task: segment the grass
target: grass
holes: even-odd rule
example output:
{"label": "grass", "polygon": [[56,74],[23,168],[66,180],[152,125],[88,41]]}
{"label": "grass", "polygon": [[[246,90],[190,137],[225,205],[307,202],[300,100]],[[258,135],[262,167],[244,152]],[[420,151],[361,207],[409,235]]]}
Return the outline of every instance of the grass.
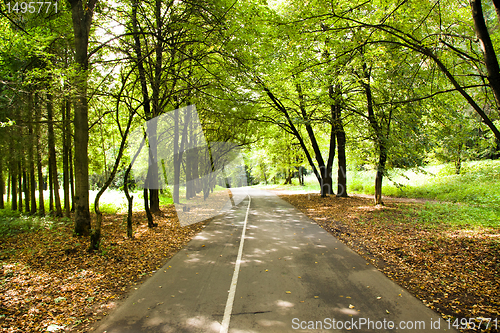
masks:
{"label": "grass", "polygon": [[[436,200],[438,202],[430,202],[413,207],[403,207],[407,214],[413,216],[422,223],[441,227],[445,225],[455,228],[500,228],[500,161],[490,160],[464,162],[460,175],[454,174],[454,164],[430,165],[418,171],[410,170],[391,170],[384,179],[383,190],[383,196]],[[374,170],[366,171],[348,171],[348,194],[374,194]],[[293,191],[319,192],[319,186],[313,174],[305,177],[305,186],[300,186],[297,179],[293,179],[293,185],[259,185],[255,187],[266,189],[285,189]],[[332,185],[336,189],[336,182]]]}
{"label": "grass", "polygon": [[[441,201],[458,202],[482,205],[500,205],[500,161],[487,160],[481,161],[465,162],[460,175],[453,174],[454,166],[450,164],[427,166],[421,172],[394,170],[385,178],[383,191],[384,195],[400,197],[433,199]],[[350,179],[348,187],[351,193],[357,193],[374,194],[373,172],[353,172],[348,175]]]}

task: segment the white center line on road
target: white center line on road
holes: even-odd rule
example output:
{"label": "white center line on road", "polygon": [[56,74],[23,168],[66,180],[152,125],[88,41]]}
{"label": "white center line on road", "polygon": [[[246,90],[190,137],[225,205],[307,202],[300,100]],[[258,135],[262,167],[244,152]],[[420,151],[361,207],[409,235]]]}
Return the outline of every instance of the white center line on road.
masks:
{"label": "white center line on road", "polygon": [[229,324],[232,311],[235,294],[239,272],[241,261],[244,242],[247,222],[249,210],[251,202],[251,198],[248,194],[249,200],[242,233],[240,243],[238,254],[233,275],[226,305],[223,319],[222,324],[220,329],[220,333],[227,333],[228,331]]}

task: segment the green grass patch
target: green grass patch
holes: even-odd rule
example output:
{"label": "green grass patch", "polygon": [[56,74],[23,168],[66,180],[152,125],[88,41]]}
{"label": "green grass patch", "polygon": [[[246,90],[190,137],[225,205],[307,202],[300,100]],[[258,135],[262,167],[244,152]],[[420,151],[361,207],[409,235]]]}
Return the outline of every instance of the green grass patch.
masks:
{"label": "green grass patch", "polygon": [[38,230],[42,228],[49,229],[53,229],[57,224],[62,223],[68,223],[67,219],[55,220],[49,217],[28,216],[22,215],[17,215],[10,213],[11,211],[7,209],[2,209],[0,212],[0,237],[9,237],[17,234],[22,233],[30,232]]}
{"label": "green grass patch", "polygon": [[[435,228],[500,228],[500,161],[494,160],[464,162],[460,174],[456,176],[454,164],[431,165],[419,170],[391,170],[384,179],[383,186],[383,195],[396,197],[417,198],[436,200],[442,202],[430,202],[423,205],[401,205],[401,214],[389,216],[399,219],[403,222],[413,221]],[[355,193],[374,195],[375,170],[349,171],[347,175],[349,195]],[[300,186],[297,179],[293,179],[294,185],[259,185],[254,187],[265,189],[277,189],[314,191],[320,192],[318,183],[314,175],[308,175],[305,179],[305,186]],[[337,187],[335,178],[333,186],[335,192]]]}
{"label": "green grass patch", "polygon": [[[444,203],[428,202],[424,204],[412,204],[402,203],[398,205],[400,214],[389,214],[393,223],[403,223],[401,224],[415,223],[433,229],[453,230],[454,229],[466,229],[477,230],[487,228],[500,229],[500,208],[475,206],[459,203]],[[381,217],[385,214],[381,212]]]}
{"label": "green grass patch", "polygon": [[[490,206],[500,206],[500,161],[486,160],[464,163],[460,176],[453,173],[455,167],[451,164],[428,166],[419,172],[396,170],[392,170],[384,180],[383,195],[399,197],[435,199],[440,201],[459,202],[475,205]],[[348,172],[348,192],[353,193],[374,194],[374,171],[365,171],[361,172]]]}

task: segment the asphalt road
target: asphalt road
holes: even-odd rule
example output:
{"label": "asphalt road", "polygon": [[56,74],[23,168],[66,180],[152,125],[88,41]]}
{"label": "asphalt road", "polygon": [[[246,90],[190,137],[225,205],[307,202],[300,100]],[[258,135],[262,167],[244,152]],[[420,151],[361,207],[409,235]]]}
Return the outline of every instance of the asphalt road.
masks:
{"label": "asphalt road", "polygon": [[[215,219],[183,249],[133,293],[101,323],[95,333],[135,332],[215,332],[219,333],[270,332],[449,332],[447,321],[439,320],[440,316],[393,282],[295,208],[270,192],[250,189],[248,197],[228,213]],[[245,233],[244,242],[241,247],[241,235]]]}

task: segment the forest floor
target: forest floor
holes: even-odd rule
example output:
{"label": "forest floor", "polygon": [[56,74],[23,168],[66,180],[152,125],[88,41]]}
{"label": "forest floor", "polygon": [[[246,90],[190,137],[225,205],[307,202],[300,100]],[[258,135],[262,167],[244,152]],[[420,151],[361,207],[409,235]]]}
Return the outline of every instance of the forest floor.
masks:
{"label": "forest floor", "polygon": [[[440,313],[445,320],[450,319],[452,324],[456,318],[483,318],[500,319],[500,229],[473,226],[463,227],[423,222],[417,218],[416,212],[425,203],[390,200],[386,200],[386,206],[374,206],[372,198],[357,197],[339,198],[332,196],[323,199],[317,194],[281,194],[280,197],[293,205],[329,232],[362,256],[395,282],[405,288],[429,307]],[[486,331],[484,320],[480,329]],[[493,326],[490,331],[498,331]]]}
{"label": "forest floor", "polygon": [[183,247],[208,221],[184,227],[179,225],[174,206],[162,207],[163,212],[161,216],[154,216],[158,227],[151,229],[147,228],[147,219],[144,212],[134,214],[134,238],[130,239],[126,238],[126,215],[115,214],[103,216],[103,234],[101,252],[90,254],[87,250],[89,246],[88,238],[74,236],[72,223],[63,222],[0,239],[0,332],[34,332],[57,331],[88,332],[92,323],[107,315],[117,304],[121,298],[154,272]]}

